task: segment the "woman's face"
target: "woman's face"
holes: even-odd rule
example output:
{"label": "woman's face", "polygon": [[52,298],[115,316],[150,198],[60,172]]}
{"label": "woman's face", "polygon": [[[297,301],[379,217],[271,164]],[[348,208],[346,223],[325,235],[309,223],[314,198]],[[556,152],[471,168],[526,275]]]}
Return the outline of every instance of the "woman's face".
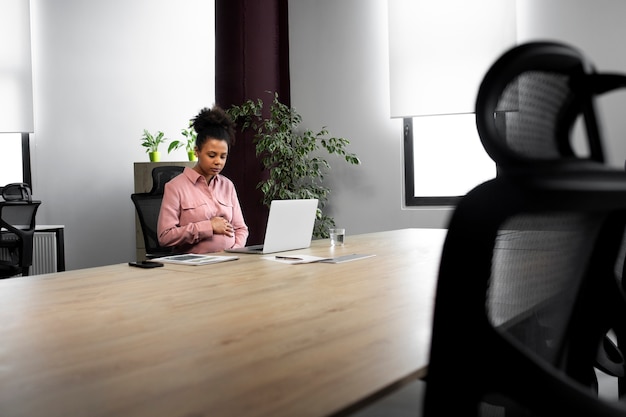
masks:
{"label": "woman's face", "polygon": [[228,156],[228,145],[225,140],[213,139],[209,139],[204,142],[201,149],[196,148],[195,151],[198,158],[198,162],[195,169],[208,180],[219,174],[224,167]]}

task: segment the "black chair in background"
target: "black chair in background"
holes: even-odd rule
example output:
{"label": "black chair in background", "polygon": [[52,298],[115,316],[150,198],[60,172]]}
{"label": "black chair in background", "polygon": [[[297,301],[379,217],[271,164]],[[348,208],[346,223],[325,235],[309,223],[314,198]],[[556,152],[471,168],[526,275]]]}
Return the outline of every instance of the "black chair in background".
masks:
{"label": "black chair in background", "polygon": [[35,220],[37,211],[41,203],[40,201],[0,201],[0,248],[4,249],[8,255],[7,259],[0,259],[0,278],[6,278],[20,275],[23,276],[28,276],[33,260],[33,239],[36,221]]}
{"label": "black chair in background", "polygon": [[[483,145],[498,167],[498,175],[469,192],[459,203],[451,219],[441,261],[435,305],[431,351],[424,401],[424,416],[549,416],[564,415],[625,416],[626,404],[598,398],[595,370],[608,331],[626,318],[626,304],[614,272],[626,223],[626,172],[605,167],[600,134],[593,106],[594,96],[624,85],[622,76],[597,74],[579,51],[562,44],[541,42],[521,45],[504,54],[487,73],[479,91],[476,108],[477,126]],[[578,120],[583,124],[585,140],[574,146],[572,137]]]}
{"label": "black chair in background", "polygon": [[133,193],[131,197],[136,209],[142,231],[147,258],[152,258],[170,255],[173,253],[172,248],[160,246],[158,242],[157,225],[163,195],[152,195],[148,193]]}
{"label": "black chair in background", "polygon": [[147,259],[171,255],[174,250],[170,247],[164,247],[158,244],[157,225],[165,184],[173,178],[182,173],[185,167],[177,166],[161,166],[153,168],[152,173],[153,184],[151,191],[147,193],[135,193],[131,195],[139,220],[141,226]]}

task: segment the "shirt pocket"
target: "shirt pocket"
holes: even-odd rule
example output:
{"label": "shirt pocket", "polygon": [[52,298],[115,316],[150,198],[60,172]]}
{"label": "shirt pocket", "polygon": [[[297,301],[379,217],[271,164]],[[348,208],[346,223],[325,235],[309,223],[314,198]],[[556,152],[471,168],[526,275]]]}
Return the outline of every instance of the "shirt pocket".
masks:
{"label": "shirt pocket", "polygon": [[216,198],[217,203],[218,201],[219,206],[224,207],[231,208],[232,210],[233,204],[230,202],[231,201],[224,198],[219,198],[220,197]]}
{"label": "shirt pocket", "polygon": [[184,226],[190,223],[194,223],[206,220],[208,220],[212,217],[209,212],[210,210],[208,204],[204,201],[195,201],[186,201],[181,203],[180,225]]}
{"label": "shirt pocket", "polygon": [[217,213],[217,215],[225,218],[229,221],[233,221],[233,208],[234,208],[233,204],[229,201],[218,197],[217,199],[216,197],[218,215]]}

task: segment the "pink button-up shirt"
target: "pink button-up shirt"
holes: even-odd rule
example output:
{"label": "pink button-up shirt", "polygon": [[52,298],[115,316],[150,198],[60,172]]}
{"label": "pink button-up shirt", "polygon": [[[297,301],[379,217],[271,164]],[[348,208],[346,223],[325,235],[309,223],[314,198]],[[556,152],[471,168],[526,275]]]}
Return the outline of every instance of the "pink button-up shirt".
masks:
{"label": "pink button-up shirt", "polygon": [[[163,200],[158,221],[157,231],[160,246],[174,246],[177,252],[186,253],[201,253],[218,252],[228,248],[241,247],[245,246],[249,232],[245,223],[234,185],[228,178],[218,175],[207,184],[205,178],[194,170],[186,167],[181,175],[174,178],[165,184]],[[217,216],[223,217],[234,226],[234,238],[221,234],[214,234],[210,219]]]}

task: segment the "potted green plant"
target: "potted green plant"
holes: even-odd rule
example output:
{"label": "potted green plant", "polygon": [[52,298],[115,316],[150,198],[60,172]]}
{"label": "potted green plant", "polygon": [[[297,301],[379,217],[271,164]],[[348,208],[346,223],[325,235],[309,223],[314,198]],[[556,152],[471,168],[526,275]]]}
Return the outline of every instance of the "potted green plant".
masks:
{"label": "potted green plant", "polygon": [[239,125],[242,131],[249,128],[253,129],[256,152],[264,168],[269,174],[267,178],[260,181],[256,186],[263,192],[263,204],[268,207],[273,199],[318,198],[319,204],[313,236],[317,238],[328,238],[328,229],[336,224],[334,219],[323,212],[331,191],[323,184],[324,176],[332,167],[319,150],[325,150],[327,154],[341,156],[348,164],[359,165],[361,160],[353,153],[347,152],[346,148],[349,143],[348,139],[329,136],[328,130],[324,127],[317,132],[299,129],[302,118],[293,108],[280,102],[278,94],[274,93],[273,101],[269,108],[269,117],[263,118],[263,100],[247,100],[240,106],[235,105],[226,110]]}
{"label": "potted green plant", "polygon": [[146,148],[146,152],[148,153],[151,162],[156,162],[160,161],[160,155],[159,146],[168,140],[164,137],[164,132],[159,131],[155,134],[150,133],[147,129],[144,129],[144,132],[141,138],[142,142],[142,146]]}
{"label": "potted green plant", "polygon": [[185,146],[187,153],[189,161],[195,161],[197,158],[195,151],[196,142],[197,134],[193,126],[193,121],[190,121],[187,129],[182,129],[181,134],[186,138],[184,141],[176,140],[172,141],[168,148],[168,154],[174,150]]}

